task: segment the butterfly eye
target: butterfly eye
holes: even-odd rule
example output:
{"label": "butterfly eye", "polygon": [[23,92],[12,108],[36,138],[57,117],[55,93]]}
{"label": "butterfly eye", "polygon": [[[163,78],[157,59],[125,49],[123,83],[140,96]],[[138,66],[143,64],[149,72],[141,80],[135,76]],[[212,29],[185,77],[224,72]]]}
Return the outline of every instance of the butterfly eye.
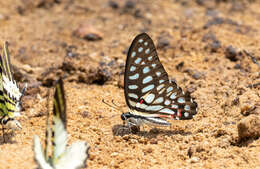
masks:
{"label": "butterfly eye", "polygon": [[121,118],[124,122],[126,119],[125,114],[123,112],[121,115]]}
{"label": "butterfly eye", "polygon": [[6,118],[2,119],[2,122],[1,123],[5,125],[6,125],[9,120],[13,120],[10,118]]}

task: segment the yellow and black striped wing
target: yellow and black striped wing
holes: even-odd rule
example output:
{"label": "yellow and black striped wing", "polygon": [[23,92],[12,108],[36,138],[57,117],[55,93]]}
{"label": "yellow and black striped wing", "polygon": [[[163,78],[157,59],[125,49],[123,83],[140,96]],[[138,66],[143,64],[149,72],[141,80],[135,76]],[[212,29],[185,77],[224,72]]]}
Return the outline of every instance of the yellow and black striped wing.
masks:
{"label": "yellow and black striped wing", "polygon": [[7,77],[9,81],[13,81],[14,83],[13,75],[13,71],[10,60],[9,52],[8,48],[8,44],[6,41],[4,44],[3,52],[1,57],[1,61],[2,71],[3,75]]}
{"label": "yellow and black striped wing", "polygon": [[67,122],[66,115],[66,104],[64,88],[62,79],[59,79],[56,85],[56,87],[54,97],[53,116],[52,136],[53,152],[52,160],[54,165],[58,162],[59,159],[65,151],[66,150],[67,138],[66,126]]}
{"label": "yellow and black striped wing", "polygon": [[55,94],[54,93],[54,98],[53,113],[54,117],[60,118],[64,125],[65,129],[66,129],[67,122],[66,111],[66,103],[64,87],[62,79],[59,79],[56,85]]}
{"label": "yellow and black striped wing", "polygon": [[2,55],[0,55],[0,66],[1,72],[0,93],[0,103],[1,113],[8,116],[8,117],[13,118],[20,115],[20,99],[22,95],[15,81],[14,82],[12,67],[10,61],[10,59],[8,47],[8,43],[6,42],[5,42]]}
{"label": "yellow and black striped wing", "polygon": [[8,114],[7,109],[6,111],[5,101],[3,88],[2,73],[2,68],[0,65],[0,118],[3,117]]}

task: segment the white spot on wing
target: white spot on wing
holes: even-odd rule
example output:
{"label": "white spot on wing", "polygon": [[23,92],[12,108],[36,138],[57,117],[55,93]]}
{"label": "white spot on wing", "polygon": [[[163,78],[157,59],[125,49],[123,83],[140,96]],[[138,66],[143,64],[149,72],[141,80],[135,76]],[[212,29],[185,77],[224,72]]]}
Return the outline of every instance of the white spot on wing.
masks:
{"label": "white spot on wing", "polygon": [[162,83],[166,80],[161,79],[163,80],[159,80],[159,83]]}
{"label": "white spot on wing", "polygon": [[131,57],[135,57],[136,56],[136,52],[134,52],[136,51],[132,52]]}
{"label": "white spot on wing", "polygon": [[143,72],[144,74],[149,72],[150,70],[150,69],[147,65],[145,68],[144,66]]}
{"label": "white spot on wing", "polygon": [[152,67],[155,68],[156,66],[156,64],[152,64]]}
{"label": "white spot on wing", "polygon": [[156,94],[151,93],[150,94],[146,96],[144,100],[148,103],[152,103],[153,99],[154,101],[155,95]]}
{"label": "white spot on wing", "polygon": [[131,80],[135,80],[139,78],[139,74],[137,72],[135,75],[129,76],[130,81]]}
{"label": "white spot on wing", "polygon": [[166,105],[170,105],[170,101],[169,100],[165,100],[164,104]]}
{"label": "white spot on wing", "polygon": [[132,98],[138,99],[138,96],[136,94],[132,93],[128,93],[128,96]]}
{"label": "white spot on wing", "polygon": [[153,80],[152,76],[148,76],[143,79],[143,84],[149,83],[149,82]]}
{"label": "white spot on wing", "polygon": [[159,105],[155,105],[153,106],[149,106],[145,108],[145,110],[150,111],[157,111],[163,108],[163,106]]}
{"label": "white spot on wing", "polygon": [[150,50],[149,48],[144,51],[146,52],[144,53],[149,54]]}
{"label": "white spot on wing", "polygon": [[172,110],[168,108],[165,108],[161,110],[158,112],[170,114],[174,114],[176,113]]}
{"label": "white spot on wing", "polygon": [[189,113],[187,112],[185,112],[184,115],[186,118],[189,117]]}
{"label": "white spot on wing", "polygon": [[149,56],[148,59],[150,62],[152,60],[153,56]]}
{"label": "white spot on wing", "polygon": [[136,67],[135,66],[131,66],[130,69],[131,73],[132,72],[136,70]]}
{"label": "white spot on wing", "polygon": [[144,45],[147,46],[148,44],[148,42],[144,42]]}
{"label": "white spot on wing", "polygon": [[163,97],[160,97],[156,99],[153,103],[154,104],[159,104],[163,102],[164,101]]}
{"label": "white spot on wing", "polygon": [[156,72],[156,75],[159,77],[161,74],[161,72]]}
{"label": "white spot on wing", "polygon": [[140,63],[142,59],[141,58],[137,58],[135,61],[136,64],[139,64]]}
{"label": "white spot on wing", "polygon": [[143,48],[141,47],[139,47],[138,50],[139,53],[143,51]]}
{"label": "white spot on wing", "polygon": [[170,97],[170,99],[176,99],[176,94],[178,93],[174,92]]}
{"label": "white spot on wing", "polygon": [[179,97],[177,101],[179,103],[185,103],[185,99],[183,97]]}
{"label": "white spot on wing", "polygon": [[139,88],[138,87],[137,85],[129,85],[128,88],[132,90],[135,89]]}
{"label": "white spot on wing", "polygon": [[184,110],[189,111],[190,110],[190,106],[189,105],[185,105],[184,108]]}
{"label": "white spot on wing", "polygon": [[152,90],[154,88],[154,84],[150,84],[152,85],[149,85],[145,87],[142,89],[142,93],[146,93],[148,91]]}
{"label": "white spot on wing", "polygon": [[141,43],[143,42],[143,39],[139,39],[138,42]]}
{"label": "white spot on wing", "polygon": [[172,88],[171,86],[167,88],[167,93],[171,92],[173,90],[173,86]]}

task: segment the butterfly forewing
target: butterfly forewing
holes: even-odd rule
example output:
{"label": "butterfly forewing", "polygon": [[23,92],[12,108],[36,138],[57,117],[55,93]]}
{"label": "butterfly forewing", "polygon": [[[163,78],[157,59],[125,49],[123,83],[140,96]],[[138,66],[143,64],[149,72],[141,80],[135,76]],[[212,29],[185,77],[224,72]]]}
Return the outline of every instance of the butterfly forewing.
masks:
{"label": "butterfly forewing", "polygon": [[6,41],[4,44],[4,48],[3,53],[1,57],[1,61],[2,71],[3,75],[7,77],[10,81],[13,81],[13,77],[12,73],[13,73],[12,67],[10,61],[8,46],[8,44]]}
{"label": "butterfly forewing", "polygon": [[65,94],[64,87],[62,79],[59,79],[56,85],[56,89],[55,91],[54,98],[53,113],[54,117],[57,117],[61,119],[64,125],[65,129],[66,129],[67,118],[66,117],[66,105]]}
{"label": "butterfly forewing", "polygon": [[155,116],[169,118],[179,119],[183,120],[187,119],[191,119],[196,113],[197,104],[191,99],[190,95],[183,92],[181,88],[179,88],[175,82],[169,81],[168,75],[164,68],[159,59],[156,51],[155,46],[152,40],[146,33],[142,33],[135,38],[132,43],[129,49],[126,64],[124,80],[125,97],[127,105],[132,109],[143,113],[144,116],[151,116],[151,114],[155,114]]}
{"label": "butterfly forewing", "polygon": [[22,95],[16,83],[13,78],[13,73],[9,55],[8,44],[9,43],[5,42],[2,55],[0,55],[1,82],[0,87],[0,93],[1,109],[4,114],[11,118],[13,118],[16,116],[20,115],[20,99]]}
{"label": "butterfly forewing", "polygon": [[59,79],[56,85],[56,88],[54,96],[53,115],[53,140],[54,149],[53,154],[53,162],[55,163],[57,160],[64,152],[66,148],[67,141],[66,122],[67,122],[66,115],[66,104],[64,88],[62,79]]}

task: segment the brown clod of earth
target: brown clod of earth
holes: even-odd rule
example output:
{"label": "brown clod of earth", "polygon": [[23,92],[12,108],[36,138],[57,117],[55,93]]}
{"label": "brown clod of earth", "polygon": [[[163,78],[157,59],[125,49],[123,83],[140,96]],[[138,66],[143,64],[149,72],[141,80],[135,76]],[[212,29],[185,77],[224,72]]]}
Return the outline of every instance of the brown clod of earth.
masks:
{"label": "brown clod of earth", "polygon": [[239,139],[241,140],[247,138],[255,138],[253,139],[260,137],[260,117],[256,115],[251,115],[243,119],[239,122],[237,126],[238,130]]}
{"label": "brown clod of earth", "polygon": [[103,34],[99,31],[93,26],[88,23],[83,23],[85,24],[81,24],[74,32],[74,35],[78,37],[86,40],[93,41],[102,40],[103,38]]}

